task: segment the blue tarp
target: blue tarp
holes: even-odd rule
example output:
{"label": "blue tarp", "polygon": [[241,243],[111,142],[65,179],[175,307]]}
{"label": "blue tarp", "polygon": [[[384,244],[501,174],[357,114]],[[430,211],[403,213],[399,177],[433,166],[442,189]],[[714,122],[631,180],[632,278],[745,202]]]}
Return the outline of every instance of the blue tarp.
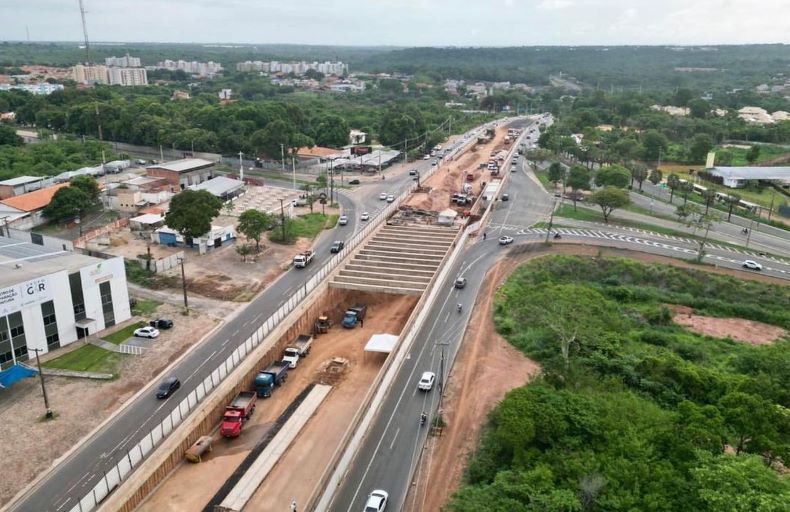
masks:
{"label": "blue tarp", "polygon": [[0,389],[4,388],[8,388],[18,381],[38,374],[36,370],[20,363],[18,363],[4,371],[0,372]]}

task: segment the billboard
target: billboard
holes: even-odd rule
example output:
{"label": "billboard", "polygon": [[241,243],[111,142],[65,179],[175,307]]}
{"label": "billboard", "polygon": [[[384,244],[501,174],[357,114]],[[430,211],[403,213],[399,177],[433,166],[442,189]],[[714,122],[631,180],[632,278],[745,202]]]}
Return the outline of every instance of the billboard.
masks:
{"label": "billboard", "polygon": [[0,316],[5,316],[9,314],[20,310],[30,305],[43,303],[53,299],[52,284],[48,277],[41,277],[20,283],[10,287],[0,289]]}

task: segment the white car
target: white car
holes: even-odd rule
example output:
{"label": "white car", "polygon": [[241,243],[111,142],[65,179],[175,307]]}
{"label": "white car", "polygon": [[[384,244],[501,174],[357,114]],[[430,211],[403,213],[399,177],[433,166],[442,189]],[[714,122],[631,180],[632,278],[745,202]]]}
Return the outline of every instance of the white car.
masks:
{"label": "white car", "polygon": [[501,245],[508,245],[512,243],[513,243],[514,239],[513,237],[507,236],[503,236],[499,238],[498,243]]}
{"label": "white car", "polygon": [[743,268],[757,271],[761,271],[763,268],[762,264],[759,263],[752,260],[745,260],[742,265]]}
{"label": "white car", "polygon": [[348,221],[348,219],[347,215],[341,215],[338,220],[338,224],[342,226],[347,225]]}
{"label": "white car", "polygon": [[363,221],[368,221],[370,217],[370,214],[367,212],[363,212],[360,217],[360,220]]}
{"label": "white car", "polygon": [[435,373],[427,371],[423,373],[418,384],[418,389],[425,391],[430,391],[434,385],[435,379]]}
{"label": "white car", "polygon": [[381,192],[379,195],[379,200],[386,200],[388,196],[388,194],[386,192]]}
{"label": "white car", "polygon": [[395,199],[394,195],[391,194],[386,197],[386,201],[389,203],[393,203]]}
{"label": "white car", "polygon": [[381,490],[373,490],[368,496],[364,510],[364,512],[382,512],[385,508],[387,503],[388,497],[388,492]]}
{"label": "white car", "polygon": [[139,328],[134,331],[134,336],[137,337],[151,338],[152,339],[158,337],[160,333],[158,329],[153,327],[147,326],[145,327]]}
{"label": "white car", "polygon": [[428,160],[432,157],[431,156],[430,154],[426,154],[425,156],[424,154],[423,160]]}

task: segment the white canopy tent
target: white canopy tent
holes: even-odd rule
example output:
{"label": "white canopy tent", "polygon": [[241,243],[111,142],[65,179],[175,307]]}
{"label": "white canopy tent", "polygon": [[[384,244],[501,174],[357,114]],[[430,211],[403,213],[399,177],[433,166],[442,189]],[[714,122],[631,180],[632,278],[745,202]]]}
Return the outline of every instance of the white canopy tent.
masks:
{"label": "white canopy tent", "polygon": [[391,353],[397,342],[398,336],[390,334],[374,334],[369,340],[365,346],[364,352],[368,352]]}

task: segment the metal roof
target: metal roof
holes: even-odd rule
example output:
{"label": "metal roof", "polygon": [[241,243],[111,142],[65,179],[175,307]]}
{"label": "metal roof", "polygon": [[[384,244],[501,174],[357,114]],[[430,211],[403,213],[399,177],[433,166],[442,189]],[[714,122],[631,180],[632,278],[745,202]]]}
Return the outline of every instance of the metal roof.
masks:
{"label": "metal roof", "polygon": [[745,180],[790,180],[790,167],[732,167],[716,166],[707,171],[712,174],[723,178]]}
{"label": "metal roof", "polygon": [[0,287],[7,287],[18,283],[64,270],[68,271],[77,270],[103,260],[63,250],[55,250],[31,243],[5,237],[0,237]]}
{"label": "metal roof", "polygon": [[223,176],[219,176],[214,178],[190,187],[192,190],[205,190],[218,197],[222,197],[243,187],[245,185],[242,181],[229,178]]}
{"label": "metal roof", "polygon": [[214,163],[208,160],[196,158],[186,158],[184,159],[176,160],[148,166],[145,168],[150,169],[162,169],[177,172],[186,172],[207,167],[214,165]]}
{"label": "metal roof", "polygon": [[47,179],[47,177],[25,176],[21,176],[2,181],[0,181],[0,185],[13,186],[36,182],[41,181]]}

